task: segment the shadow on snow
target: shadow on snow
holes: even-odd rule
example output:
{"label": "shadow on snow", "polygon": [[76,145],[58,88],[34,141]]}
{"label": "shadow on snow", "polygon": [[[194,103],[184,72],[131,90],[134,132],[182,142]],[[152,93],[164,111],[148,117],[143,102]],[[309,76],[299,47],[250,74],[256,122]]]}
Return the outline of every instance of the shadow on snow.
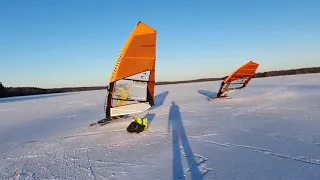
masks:
{"label": "shadow on snow", "polygon": [[217,94],[217,92],[213,92],[204,90],[198,90],[198,94],[199,93],[207,97],[208,99],[211,98],[215,97]]}
{"label": "shadow on snow", "polygon": [[184,179],[184,173],[182,165],[182,154],[180,148],[180,142],[181,142],[183,150],[184,150],[189,167],[191,175],[191,179],[195,180],[199,180],[203,179],[200,171],[195,160],[194,155],[189,143],[181,117],[181,113],[179,109],[179,106],[175,104],[174,100],[170,108],[168,120],[168,132],[172,128],[172,135],[173,157],[173,179]]}
{"label": "shadow on snow", "polygon": [[155,96],[155,105],[148,109],[151,110],[155,109],[163,105],[164,102],[166,98],[169,93],[169,91],[164,91],[166,92],[163,92]]}
{"label": "shadow on snow", "polygon": [[[164,91],[166,92],[163,92],[155,96],[155,105],[150,108],[149,110],[152,110],[157,108],[163,105],[164,102],[166,98],[169,93],[169,91]],[[155,116],[155,113],[149,113],[149,112],[143,117],[148,119],[148,126],[150,127],[151,124]]]}
{"label": "shadow on snow", "polygon": [[151,123],[153,120],[155,116],[155,113],[149,113],[149,112],[142,118],[147,118],[148,120],[148,125],[150,128]]}

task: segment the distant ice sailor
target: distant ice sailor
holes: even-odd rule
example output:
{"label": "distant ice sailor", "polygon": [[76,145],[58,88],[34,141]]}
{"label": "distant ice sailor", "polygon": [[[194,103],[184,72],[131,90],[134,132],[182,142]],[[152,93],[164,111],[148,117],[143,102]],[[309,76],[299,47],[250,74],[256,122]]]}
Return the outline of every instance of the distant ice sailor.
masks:
{"label": "distant ice sailor", "polygon": [[259,64],[252,61],[250,61],[245,64],[241,66],[233,72],[233,73],[226,77],[224,79],[221,83],[219,91],[216,97],[208,99],[211,100],[217,98],[231,98],[226,94],[229,92],[236,90],[242,89],[246,87],[251,79],[255,74],[256,71],[259,66]]}

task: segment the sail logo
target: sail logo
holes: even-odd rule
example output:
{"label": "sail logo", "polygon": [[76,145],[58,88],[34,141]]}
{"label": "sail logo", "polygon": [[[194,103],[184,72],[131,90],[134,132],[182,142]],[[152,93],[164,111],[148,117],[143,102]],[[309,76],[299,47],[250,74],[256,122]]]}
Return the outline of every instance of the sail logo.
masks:
{"label": "sail logo", "polygon": [[147,72],[143,72],[145,73],[142,73],[141,78],[142,79],[146,79],[147,77]]}
{"label": "sail logo", "polygon": [[123,53],[121,53],[118,58],[116,62],[115,66],[112,73],[112,78],[114,78],[115,74],[120,63],[123,57]]}
{"label": "sail logo", "polygon": [[145,100],[146,98],[145,97],[137,96],[131,96],[130,98],[134,100]]}
{"label": "sail logo", "polygon": [[133,82],[132,87],[142,88],[146,88],[147,86],[147,84],[141,83],[134,83]]}

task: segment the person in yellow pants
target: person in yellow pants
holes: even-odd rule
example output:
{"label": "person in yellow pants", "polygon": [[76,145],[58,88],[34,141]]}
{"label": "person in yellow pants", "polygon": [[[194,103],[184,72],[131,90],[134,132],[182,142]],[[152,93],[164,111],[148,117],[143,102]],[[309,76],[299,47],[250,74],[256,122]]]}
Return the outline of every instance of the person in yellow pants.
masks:
{"label": "person in yellow pants", "polygon": [[132,120],[133,120],[129,125],[127,128],[127,131],[131,133],[133,133],[134,132],[139,133],[147,129],[148,129],[148,119],[146,118],[134,118],[134,117],[133,115]]}

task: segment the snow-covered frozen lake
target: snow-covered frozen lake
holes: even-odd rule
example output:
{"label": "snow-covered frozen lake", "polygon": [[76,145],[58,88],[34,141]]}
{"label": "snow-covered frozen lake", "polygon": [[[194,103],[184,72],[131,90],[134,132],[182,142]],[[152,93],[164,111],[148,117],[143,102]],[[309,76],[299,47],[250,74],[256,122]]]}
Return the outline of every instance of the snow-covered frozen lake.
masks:
{"label": "snow-covered frozen lake", "polygon": [[197,179],[232,180],[264,180],[279,179],[320,180],[320,74],[301,75],[253,79],[245,89],[230,93],[231,99],[208,101],[208,96],[215,94],[219,87],[221,81],[184,84],[156,86],[156,106],[144,113],[134,115],[139,117],[148,116],[150,124],[150,129],[139,134],[131,134],[126,131],[126,127],[130,124],[131,119],[121,120],[102,126],[88,126],[92,123],[104,117],[104,99],[106,95],[105,90],[25,97],[0,99],[0,179],[101,179],[142,180]]}

